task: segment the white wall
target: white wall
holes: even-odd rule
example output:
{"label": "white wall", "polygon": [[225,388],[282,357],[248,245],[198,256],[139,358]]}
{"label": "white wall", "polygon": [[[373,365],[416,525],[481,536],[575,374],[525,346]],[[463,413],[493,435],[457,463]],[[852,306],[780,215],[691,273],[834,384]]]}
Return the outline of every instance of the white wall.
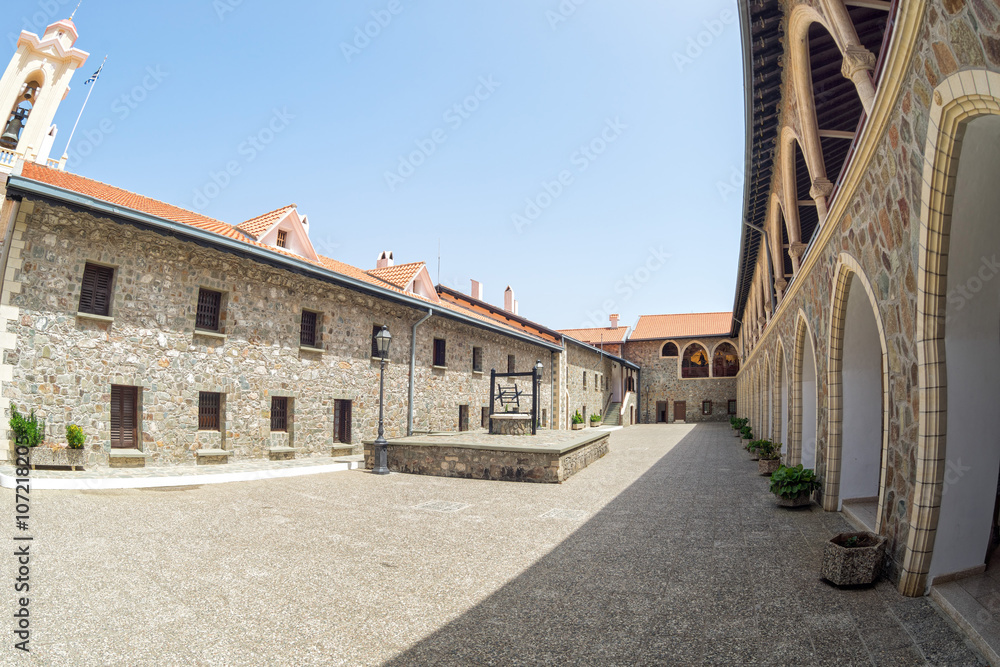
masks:
{"label": "white wall", "polygon": [[816,457],[817,423],[817,401],[816,374],[813,347],[810,334],[807,331],[804,347],[802,370],[801,393],[802,397],[801,450],[801,463],[806,468],[815,468]]}
{"label": "white wall", "polygon": [[787,454],[788,448],[788,385],[786,373],[787,365],[782,357],[782,364],[778,375],[778,379],[781,384],[780,389],[780,414],[779,418],[780,430],[780,434],[779,438],[782,445],[781,451],[783,455]]}
{"label": "white wall", "polygon": [[945,485],[930,572],[931,577],[981,565],[986,557],[1000,465],[1000,432],[995,421],[1000,401],[1000,277],[993,263],[1000,253],[1000,118],[995,116],[972,121],[967,128],[958,172],[951,229],[947,279],[948,295],[946,310],[947,420]]}
{"label": "white wall", "polygon": [[842,453],[840,487],[840,500],[877,497],[879,490],[882,442],[882,355],[876,320],[867,294],[859,279],[852,278],[847,301],[843,347],[842,388],[843,395],[842,430]]}

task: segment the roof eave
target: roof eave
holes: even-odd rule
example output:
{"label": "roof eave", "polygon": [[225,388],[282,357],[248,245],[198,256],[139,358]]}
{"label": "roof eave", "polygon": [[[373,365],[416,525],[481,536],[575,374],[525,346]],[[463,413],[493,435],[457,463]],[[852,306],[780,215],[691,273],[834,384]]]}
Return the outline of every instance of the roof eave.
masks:
{"label": "roof eave", "polygon": [[735,339],[739,335],[741,310],[743,303],[741,286],[744,278],[746,258],[748,227],[741,221],[749,207],[749,200],[752,181],[750,174],[752,162],[753,110],[752,101],[753,95],[752,59],[751,48],[750,10],[748,0],[738,0],[738,8],[740,19],[742,54],[743,58],[745,104],[744,109],[745,121],[744,190],[744,198],[741,213],[740,252],[730,335]]}

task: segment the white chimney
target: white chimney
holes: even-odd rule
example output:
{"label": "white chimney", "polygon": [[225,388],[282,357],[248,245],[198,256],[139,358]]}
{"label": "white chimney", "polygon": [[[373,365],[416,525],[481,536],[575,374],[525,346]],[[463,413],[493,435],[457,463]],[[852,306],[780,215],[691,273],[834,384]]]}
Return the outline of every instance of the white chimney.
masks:
{"label": "white chimney", "polygon": [[611,327],[614,328],[618,328],[619,316],[619,314],[611,314],[610,317]]}
{"label": "white chimney", "polygon": [[513,313],[514,315],[518,315],[518,301],[514,299],[513,306]]}
{"label": "white chimney", "polygon": [[392,267],[394,263],[392,251],[383,251],[378,258],[377,263],[377,269]]}
{"label": "white chimney", "polygon": [[483,299],[483,285],[478,281],[473,279],[471,282],[471,294],[472,298],[482,301]]}
{"label": "white chimney", "polygon": [[515,307],[514,294],[512,288],[508,285],[504,293],[504,309],[508,312],[513,313]]}

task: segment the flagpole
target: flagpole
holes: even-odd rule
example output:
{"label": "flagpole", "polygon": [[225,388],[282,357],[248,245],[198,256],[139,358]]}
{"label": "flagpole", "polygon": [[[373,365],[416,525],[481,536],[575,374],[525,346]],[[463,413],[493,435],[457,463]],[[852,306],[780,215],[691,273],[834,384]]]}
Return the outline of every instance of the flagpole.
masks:
{"label": "flagpole", "polygon": [[[68,158],[68,150],[83,113],[99,78],[99,75],[94,81],[86,97],[85,102],[79,113],[66,145],[64,153],[61,160],[61,167],[64,167],[65,162]],[[104,60],[98,71],[98,75],[102,71],[103,67],[106,62],[108,56],[106,55]]]}

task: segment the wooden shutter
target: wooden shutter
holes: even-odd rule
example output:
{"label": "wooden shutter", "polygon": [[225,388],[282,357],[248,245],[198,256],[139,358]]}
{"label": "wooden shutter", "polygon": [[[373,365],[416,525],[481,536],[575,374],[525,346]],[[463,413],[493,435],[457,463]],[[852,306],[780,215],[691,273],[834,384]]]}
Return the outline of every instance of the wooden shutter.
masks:
{"label": "wooden shutter", "polygon": [[196,328],[212,331],[219,331],[221,303],[221,293],[215,291],[204,289],[200,289],[198,298],[196,322]]}
{"label": "wooden shutter", "polygon": [[277,246],[282,248],[286,248],[287,236],[287,232],[284,230],[279,230],[277,233]]}
{"label": "wooden shutter", "polygon": [[341,432],[342,412],[342,407],[343,401],[339,399],[334,399],[334,421],[333,432],[334,442],[343,443]]}
{"label": "wooden shutter", "polygon": [[282,432],[287,431],[287,411],[288,401],[287,397],[272,397],[271,414],[271,431],[276,432]]}
{"label": "wooden shutter", "polygon": [[375,324],[372,329],[371,346],[371,355],[374,359],[379,356],[376,338],[377,334],[381,331],[381,326]]}
{"label": "wooden shutter", "polygon": [[508,359],[507,370],[508,373],[515,373],[515,355],[508,355]]}
{"label": "wooden shutter", "polygon": [[212,392],[199,392],[199,430],[219,431],[221,426],[220,421],[221,394]]}
{"label": "wooden shutter", "polygon": [[317,315],[315,312],[307,311],[303,311],[302,314],[300,332],[300,345],[307,347],[316,347],[317,339],[316,333]]}
{"label": "wooden shutter", "polygon": [[341,442],[347,444],[352,443],[352,401],[346,400],[342,402],[341,416],[342,422],[342,433]]}
{"label": "wooden shutter", "polygon": [[445,339],[434,339],[434,359],[433,364],[436,366],[446,366],[446,354]]}
{"label": "wooden shutter", "polygon": [[489,416],[489,407],[482,407],[481,412],[481,428],[488,428]]}
{"label": "wooden shutter", "polygon": [[137,448],[137,426],[138,422],[137,403],[137,387],[112,385],[111,390],[110,420],[111,432],[111,447],[116,448]]}
{"label": "wooden shutter", "polygon": [[111,288],[114,269],[95,265],[86,264],[81,286],[81,296],[78,310],[82,312],[106,316],[110,314]]}

